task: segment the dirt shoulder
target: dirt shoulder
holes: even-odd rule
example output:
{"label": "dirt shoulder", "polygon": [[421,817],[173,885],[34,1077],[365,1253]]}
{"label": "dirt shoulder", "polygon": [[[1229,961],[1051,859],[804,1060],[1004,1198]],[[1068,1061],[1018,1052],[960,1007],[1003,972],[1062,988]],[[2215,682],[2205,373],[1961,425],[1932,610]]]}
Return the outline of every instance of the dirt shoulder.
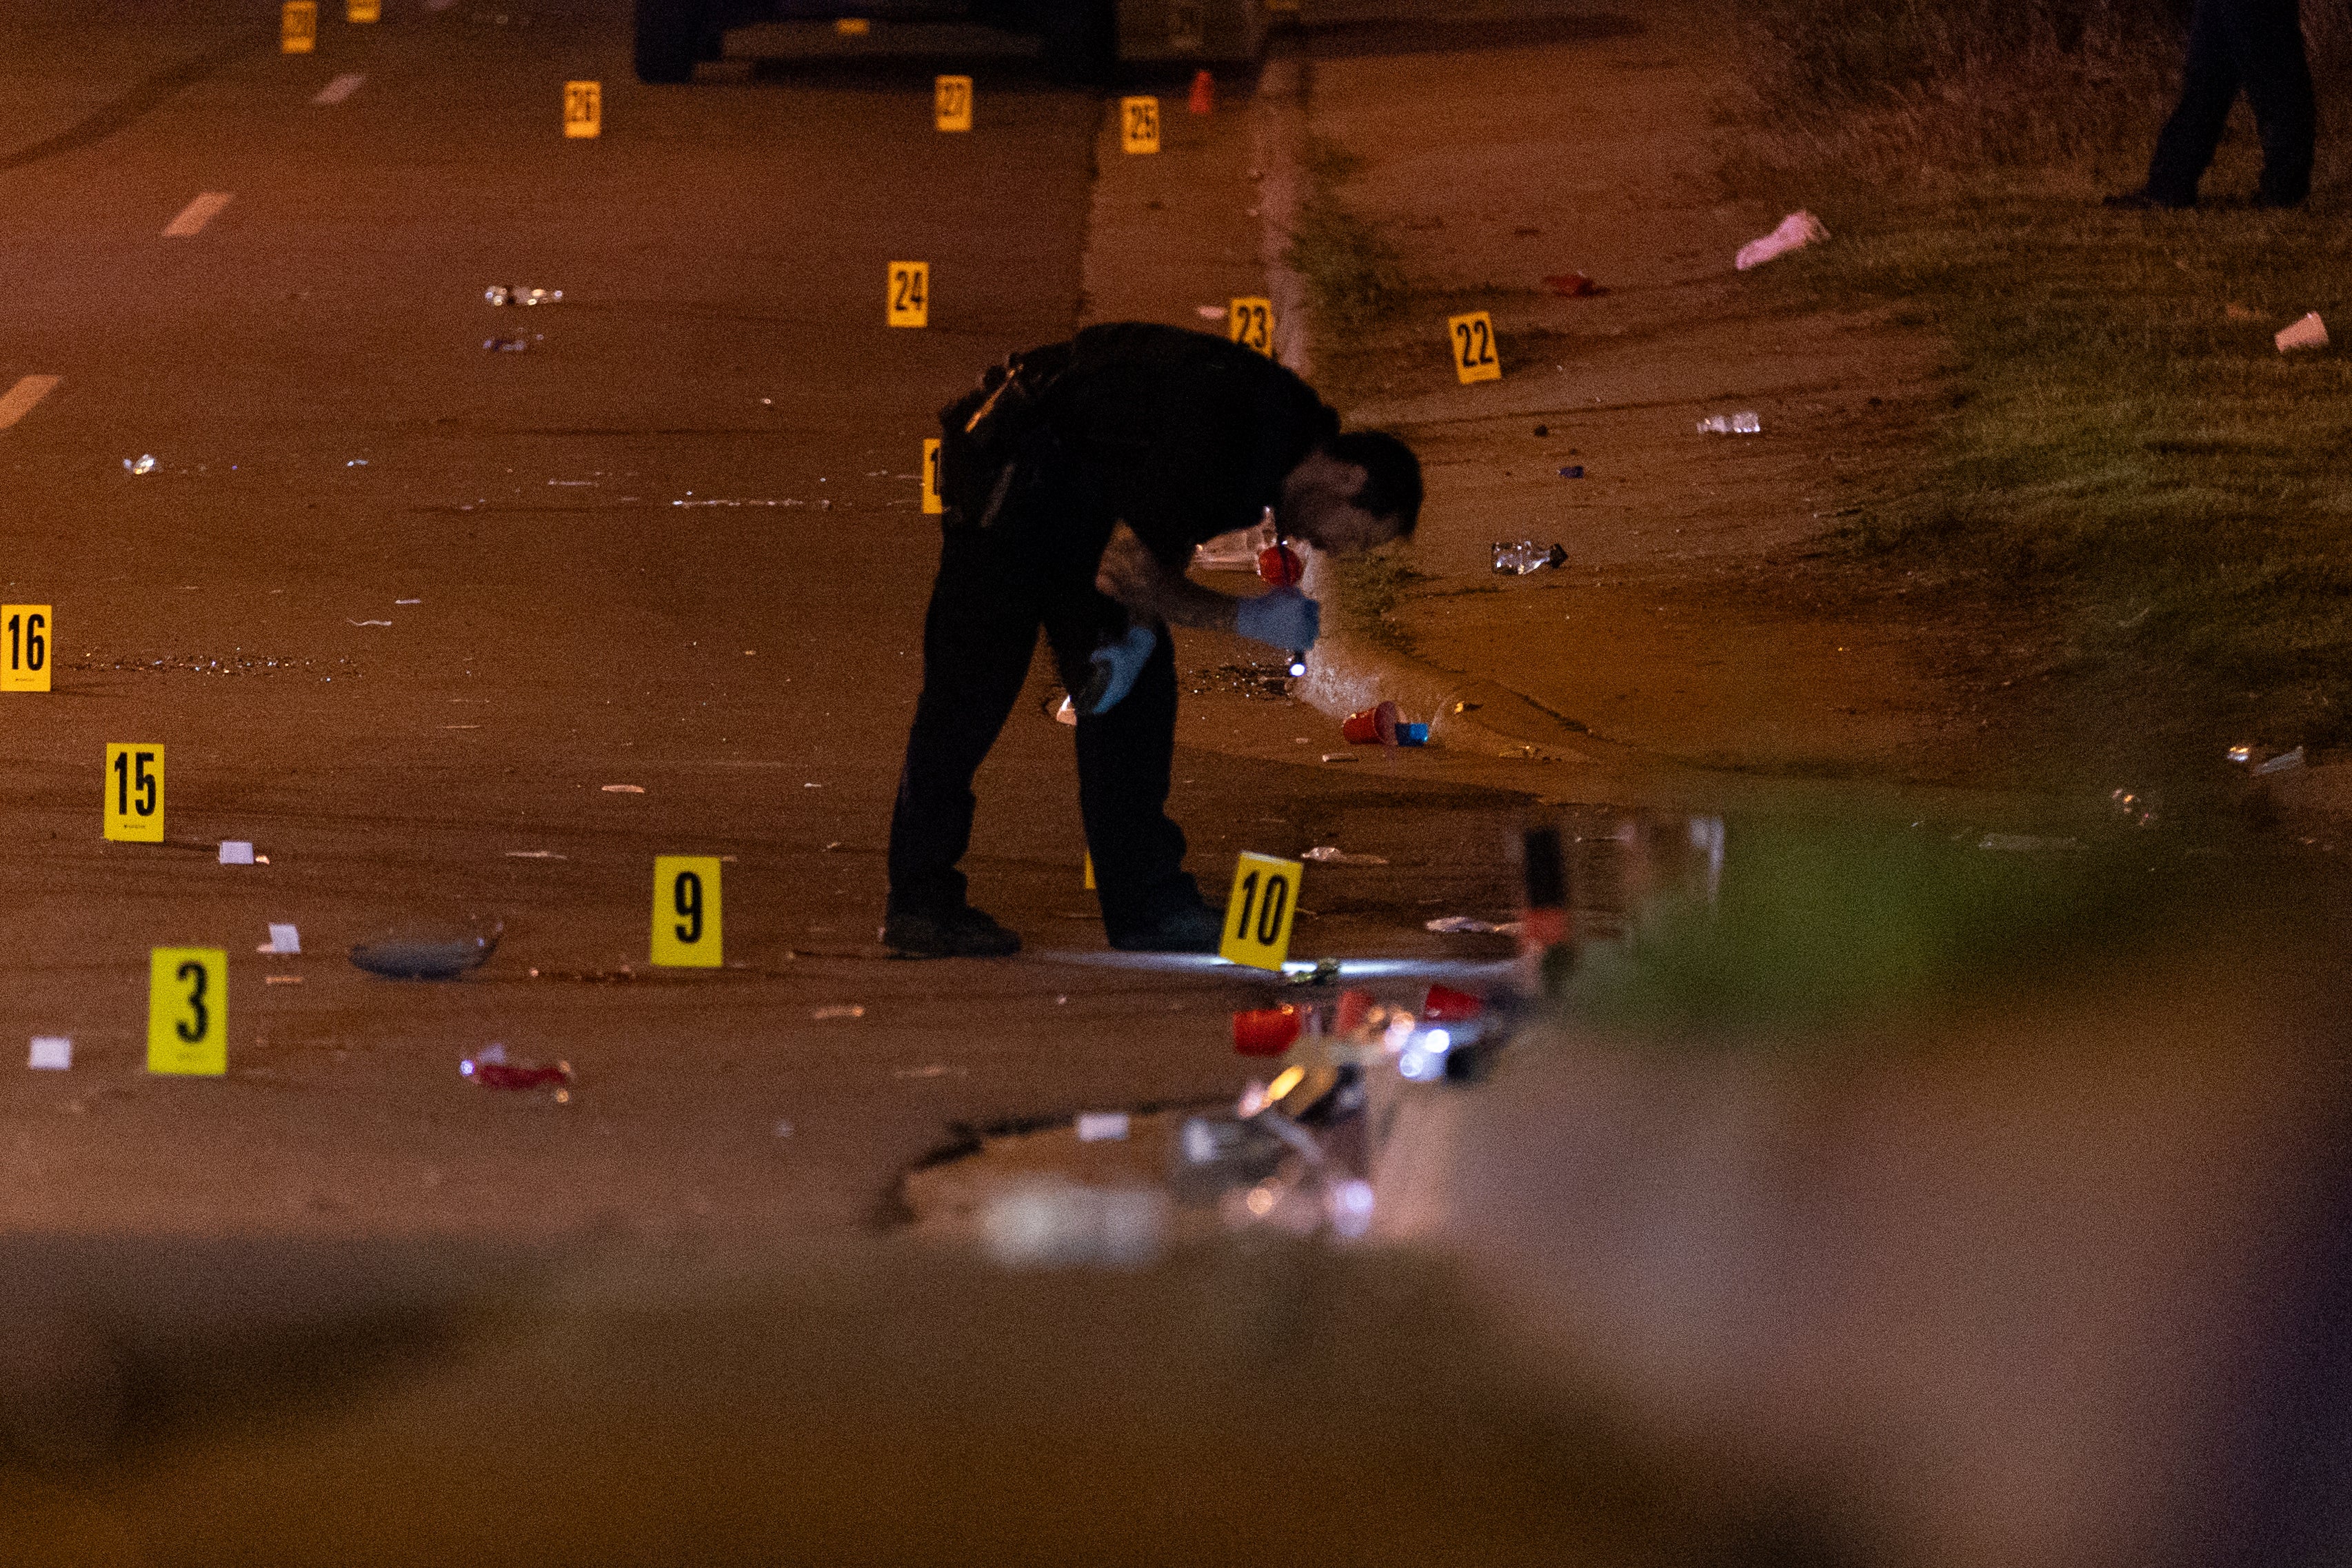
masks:
{"label": "dirt shoulder", "polygon": [[[1819,568],[1838,518],[1903,474],[1938,415],[1939,342],[1880,316],[1801,309],[1763,272],[1736,272],[1734,253],[1783,215],[1722,193],[1714,106],[1739,68],[1734,34],[1710,3],[1533,19],[1513,28],[1358,23],[1308,8],[1310,158],[1328,193],[1395,249],[1409,289],[1375,324],[1346,330],[1318,322],[1316,379],[1354,423],[1391,427],[1413,442],[1426,463],[1430,501],[1409,569],[1376,584],[1370,635],[1430,668],[1498,683],[1582,733],[1651,759],[1744,775],[1980,785],[2003,782],[1992,693],[2030,647],[1991,617],[1893,573]],[[1503,378],[1464,386],[1454,376],[1446,319],[1487,310],[1496,328]],[[1517,579],[1491,572],[1492,543],[1525,538],[1564,548],[1565,565]],[[1761,417],[1759,436],[1702,436],[1700,418],[1748,409]],[[1585,273],[1606,292],[1563,298],[1542,279]]]}

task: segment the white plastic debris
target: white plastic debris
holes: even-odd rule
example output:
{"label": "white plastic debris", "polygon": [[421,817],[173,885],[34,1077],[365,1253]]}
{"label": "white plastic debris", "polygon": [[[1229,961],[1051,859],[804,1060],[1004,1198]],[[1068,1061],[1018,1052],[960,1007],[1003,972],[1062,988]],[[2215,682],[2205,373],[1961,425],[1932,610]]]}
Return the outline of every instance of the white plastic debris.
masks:
{"label": "white plastic debris", "polygon": [[218,863],[224,865],[255,865],[254,845],[248,841],[225,840],[220,842],[218,849]]}
{"label": "white plastic debris", "polygon": [[153,472],[157,466],[157,460],[152,454],[142,454],[139,458],[122,460],[125,469],[135,476],[143,476]]}
{"label": "white plastic debris", "polygon": [[2269,775],[2303,769],[2306,761],[2305,748],[2299,745],[2291,751],[2271,758],[2254,766],[2252,771],[2255,775]]}
{"label": "white plastic debris", "polygon": [[1437,934],[1486,934],[1499,931],[1504,928],[1496,923],[1473,917],[1462,916],[1452,916],[1433,919],[1424,922],[1424,930]]}
{"label": "white plastic debris", "polygon": [[35,1070],[68,1070],[71,1065],[72,1041],[68,1037],[31,1037],[28,1068]]}
{"label": "white plastic debris", "polygon": [[811,1016],[813,1020],[820,1021],[863,1018],[866,1009],[861,1005],[830,1005],[820,1006],[813,1010]]}
{"label": "white plastic debris", "polygon": [[301,952],[298,925],[289,923],[269,922],[268,927],[269,940],[256,950],[260,952],[281,955],[299,955]]}
{"label": "white plastic debris", "polygon": [[2327,348],[2330,341],[2324,321],[2317,312],[2310,312],[2280,331],[2273,338],[2277,348],[2283,353],[2297,350]]}
{"label": "white plastic debris", "polygon": [[1788,215],[1771,233],[1747,243],[1737,252],[1735,268],[1745,271],[1790,251],[1826,239],[1829,236],[1825,226],[1807,211],[1800,210]]}
{"label": "white plastic debris", "polygon": [[1745,410],[1727,415],[1715,415],[1697,422],[1697,431],[1702,434],[1729,435],[1733,434],[1748,435],[1760,433],[1760,418],[1754,410]]}
{"label": "white plastic debris", "polygon": [[645,786],[632,784],[612,784],[602,786],[602,793],[630,794],[646,794]]}
{"label": "white plastic debris", "polygon": [[1065,725],[1075,726],[1078,718],[1072,697],[1066,695],[1053,715],[1056,722]]}
{"label": "white plastic debris", "polygon": [[1048,1180],[1023,1184],[992,1196],[982,1207],[980,1225],[984,1247],[994,1261],[1007,1268],[1092,1265],[1132,1268],[1150,1263],[1163,1248],[1168,1222],[1169,1199],[1163,1192],[1148,1189],[1100,1189]]}
{"label": "white plastic debris", "polygon": [[1339,864],[1370,866],[1384,866],[1390,863],[1385,858],[1370,855],[1347,852],[1335,846],[1318,846],[1302,852],[1302,860],[1328,864]]}
{"label": "white plastic debris", "polygon": [[1078,1114],[1076,1122],[1076,1135],[1080,1142],[1087,1142],[1126,1140],[1129,1135],[1130,1120],[1128,1113],[1122,1112],[1087,1112]]}

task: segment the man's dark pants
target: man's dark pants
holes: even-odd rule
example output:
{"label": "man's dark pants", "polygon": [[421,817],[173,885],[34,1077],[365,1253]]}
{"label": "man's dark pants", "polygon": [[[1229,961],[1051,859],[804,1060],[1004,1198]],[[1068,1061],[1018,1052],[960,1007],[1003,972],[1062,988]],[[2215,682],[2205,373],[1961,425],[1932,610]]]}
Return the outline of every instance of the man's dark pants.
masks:
{"label": "man's dark pants", "polygon": [[[925,628],[923,687],[910,734],[892,823],[887,867],[892,910],[929,911],[958,908],[965,900],[966,879],[956,867],[968,847],[976,802],[971,785],[1025,683],[1041,625],[1068,690],[1084,688],[1093,650],[1125,624],[1124,611],[1093,588],[1095,562],[1056,562],[1039,540],[1033,507],[1054,504],[1045,498],[985,531],[965,528],[947,531]],[[1115,942],[1201,900],[1197,886],[1181,869],[1186,840],[1164,810],[1171,782],[1178,693],[1171,637],[1164,632],[1131,691],[1108,715],[1079,718],[1076,728],[1080,804],[1107,931]]]}
{"label": "man's dark pants", "polygon": [[2295,205],[2308,195],[2315,138],[2315,104],[2300,23],[2298,0],[2196,0],[2192,16],[2183,90],[2179,102],[2159,135],[2146,186],[2150,196],[2170,205],[2189,205],[2217,148],[2232,102],[2242,87],[2254,113],[2263,151],[2261,197],[2273,205]]}

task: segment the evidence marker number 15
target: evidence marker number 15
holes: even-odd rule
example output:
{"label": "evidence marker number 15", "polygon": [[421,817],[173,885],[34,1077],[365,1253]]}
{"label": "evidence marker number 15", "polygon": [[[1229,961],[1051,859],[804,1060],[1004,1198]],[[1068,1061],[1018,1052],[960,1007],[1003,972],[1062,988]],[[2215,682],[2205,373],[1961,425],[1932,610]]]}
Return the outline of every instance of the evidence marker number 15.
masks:
{"label": "evidence marker number 15", "polygon": [[103,836],[107,840],[159,843],[164,838],[164,747],[134,743],[109,743],[106,748],[106,767],[103,797]]}
{"label": "evidence marker number 15", "polygon": [[1286,960],[1297,912],[1297,894],[1304,863],[1246,852],[1240,856],[1229,900],[1220,956],[1233,963],[1278,972]]}

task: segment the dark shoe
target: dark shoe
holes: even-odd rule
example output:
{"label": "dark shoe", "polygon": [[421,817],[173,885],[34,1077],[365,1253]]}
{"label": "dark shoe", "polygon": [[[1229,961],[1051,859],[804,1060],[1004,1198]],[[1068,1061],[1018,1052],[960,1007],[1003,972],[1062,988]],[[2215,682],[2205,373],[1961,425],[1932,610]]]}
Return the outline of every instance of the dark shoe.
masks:
{"label": "dark shoe", "polygon": [[1129,952],[1182,953],[1215,953],[1221,946],[1223,932],[1223,913],[1203,905],[1190,905],[1172,911],[1146,925],[1110,934],[1112,947]]}
{"label": "dark shoe", "polygon": [[2139,211],[2155,210],[2188,210],[2195,205],[2194,198],[2180,200],[2161,196],[2143,187],[2132,192],[2110,195],[2102,198],[2102,205],[2109,209]]}
{"label": "dark shoe", "polygon": [[1023,945],[1019,935],[976,909],[965,905],[944,912],[903,910],[889,912],[881,931],[882,942],[898,955],[908,957],[942,957],[956,956],[1001,957],[1017,953]]}

